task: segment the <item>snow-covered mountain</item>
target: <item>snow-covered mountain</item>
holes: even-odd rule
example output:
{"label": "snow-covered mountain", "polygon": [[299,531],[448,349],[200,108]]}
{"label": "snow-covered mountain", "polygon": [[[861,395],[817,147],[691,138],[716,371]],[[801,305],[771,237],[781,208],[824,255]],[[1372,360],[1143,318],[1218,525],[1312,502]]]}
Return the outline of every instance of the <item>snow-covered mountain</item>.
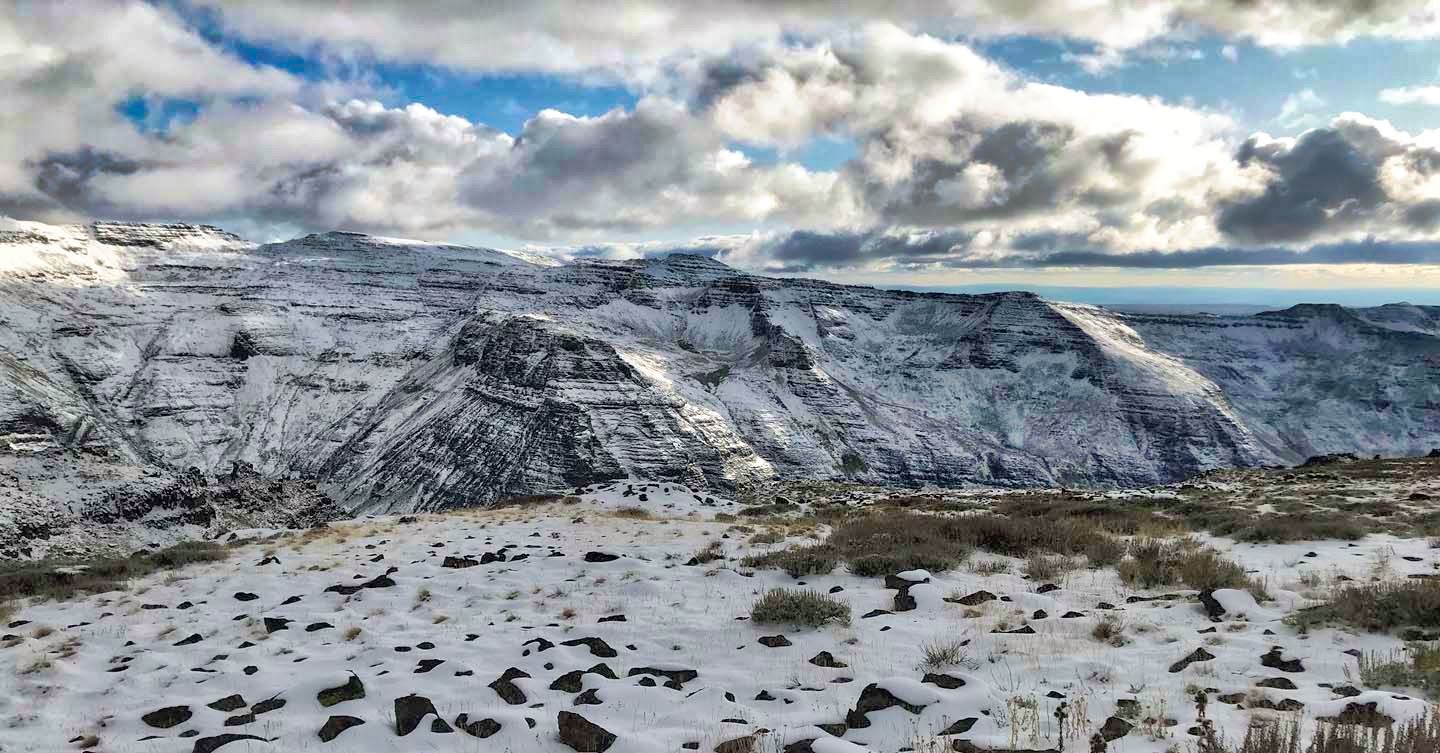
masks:
{"label": "snow-covered mountain", "polygon": [[[1440,308],[1404,305],[1361,310],[1310,305],[1244,317],[1125,314],[1018,293],[957,295],[895,291],[750,275],[701,256],[549,266],[493,250],[331,232],[260,246],[205,226],[105,224],[65,227],[7,220],[0,228],[0,427],[6,468],[45,457],[58,478],[80,457],[114,477],[137,471],[226,473],[240,460],[267,478],[313,479],[321,492],[352,512],[434,509],[619,477],[673,480],[704,488],[731,488],[774,477],[831,478],[893,484],[1129,485],[1172,480],[1215,467],[1291,463],[1322,452],[1418,454],[1440,444]],[[51,504],[74,506],[74,495],[53,484],[44,493]]]}

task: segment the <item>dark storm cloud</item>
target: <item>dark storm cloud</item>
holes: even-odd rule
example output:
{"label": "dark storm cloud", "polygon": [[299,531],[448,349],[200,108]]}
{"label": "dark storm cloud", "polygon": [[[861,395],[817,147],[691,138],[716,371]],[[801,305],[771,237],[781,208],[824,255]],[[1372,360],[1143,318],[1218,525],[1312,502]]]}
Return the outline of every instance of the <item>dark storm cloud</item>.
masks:
{"label": "dark storm cloud", "polygon": [[143,168],[139,162],[120,154],[86,146],[70,152],[48,154],[31,165],[36,189],[59,205],[67,208],[88,212],[103,209],[108,203],[91,191],[90,184],[96,177],[107,175],[131,175]]}
{"label": "dark storm cloud", "polygon": [[885,233],[820,233],[797,230],[766,244],[763,255],[785,271],[806,271],[850,267],[868,263],[887,263],[903,266],[939,265],[948,268],[1019,268],[1077,267],[1155,269],[1185,269],[1222,266],[1280,266],[1310,264],[1440,264],[1440,242],[1398,242],[1374,240],[1316,245],[1306,249],[1213,247],[1182,251],[1109,252],[1095,247],[1081,235],[1036,233],[1019,237],[1009,244],[1010,252],[980,254],[971,249],[972,234],[952,231],[914,237]]}
{"label": "dark storm cloud", "polygon": [[1269,243],[1306,240],[1323,231],[1347,228],[1364,222],[1389,200],[1379,180],[1378,164],[1372,155],[1363,152],[1337,129],[1325,128],[1306,132],[1289,147],[1276,142],[1260,143],[1253,137],[1242,144],[1236,159],[1243,165],[1255,162],[1268,166],[1273,177],[1260,196],[1222,205],[1217,221],[1219,229],[1231,237],[1247,242]]}
{"label": "dark storm cloud", "polygon": [[801,271],[852,266],[873,261],[893,261],[901,263],[914,263],[929,259],[939,259],[961,252],[973,239],[974,233],[967,231],[944,231],[903,235],[876,231],[863,233],[794,231],[766,244],[763,250],[766,259],[773,260],[785,271]]}
{"label": "dark storm cloud", "polygon": [[[939,225],[978,220],[1015,218],[1062,206],[1100,210],[1124,205],[1137,199],[1131,191],[1101,188],[1103,184],[1134,185],[1150,167],[1129,158],[1126,151],[1132,132],[1080,137],[1069,124],[1030,120],[1010,122],[987,130],[978,130],[963,118],[952,123],[950,138],[953,149],[950,157],[917,159],[909,182],[899,191],[887,188],[870,179],[871,166],[859,161],[851,168],[877,212],[889,221],[905,224]],[[977,165],[992,166],[1002,179],[993,192],[958,205],[946,190],[947,183],[965,180],[966,170]]]}
{"label": "dark storm cloud", "polygon": [[1375,233],[1404,229],[1431,231],[1440,223],[1440,201],[1392,195],[1386,188],[1381,169],[1397,170],[1421,182],[1440,172],[1440,151],[1415,142],[1378,123],[1355,116],[1343,116],[1328,127],[1310,130],[1293,140],[1247,139],[1235,156],[1240,165],[1264,165],[1271,177],[1260,195],[1219,203],[1216,222],[1219,231],[1242,243],[1287,243],[1318,239],[1359,229]]}
{"label": "dark storm cloud", "polygon": [[[1109,267],[1155,269],[1185,269],[1198,267],[1321,264],[1440,264],[1440,243],[1365,241],[1361,242],[1317,245],[1305,250],[1278,248],[1245,249],[1221,247],[1172,252],[1152,251],[1120,254],[1091,251],[1064,251],[1028,261],[1024,266],[1069,267]],[[1003,263],[990,266],[1009,266]]]}
{"label": "dark storm cloud", "polygon": [[642,106],[630,112],[613,111],[597,118],[579,119],[557,114],[543,114],[527,123],[502,164],[480,163],[466,178],[463,197],[470,205],[495,213],[530,217],[553,212],[556,225],[570,227],[602,226],[611,229],[633,229],[644,224],[634,218],[606,217],[574,211],[569,207],[585,207],[593,197],[635,198],[652,195],[670,186],[690,184],[696,166],[695,155],[702,154],[715,143],[678,112],[658,106]]}

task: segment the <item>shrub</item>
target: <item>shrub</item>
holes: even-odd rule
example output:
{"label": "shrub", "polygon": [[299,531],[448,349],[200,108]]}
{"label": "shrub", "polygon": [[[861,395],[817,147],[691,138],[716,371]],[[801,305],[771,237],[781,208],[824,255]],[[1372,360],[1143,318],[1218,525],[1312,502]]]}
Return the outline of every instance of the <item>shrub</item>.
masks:
{"label": "shrub", "polygon": [[1398,627],[1440,627],[1440,579],[1412,579],[1348,586],[1338,591],[1329,603],[1299,611],[1289,618],[1292,624],[1303,628],[1329,622],[1337,622],[1374,632],[1383,632]]}
{"label": "shrub", "polygon": [[1393,689],[1416,688],[1423,690],[1432,697],[1440,697],[1440,644],[1417,643],[1410,643],[1404,651],[1386,654],[1379,652],[1365,652],[1358,659],[1361,682],[1368,687],[1379,689]]}
{"label": "shrub", "polygon": [[997,559],[987,559],[976,562],[973,568],[974,572],[978,575],[985,576],[990,576],[1010,573],[1012,566],[1010,561]]}
{"label": "shrub", "polygon": [[785,537],[781,532],[772,529],[759,532],[753,535],[749,541],[753,544],[774,544],[783,541]]}
{"label": "shrub", "polygon": [[646,509],[636,506],[623,506],[614,510],[613,515],[617,517],[642,520],[647,520],[652,517],[651,513]]}
{"label": "shrub", "polygon": [[1063,555],[1032,553],[1026,560],[1024,564],[1024,574],[1033,580],[1050,581],[1076,568],[1079,564],[1073,559]]}
{"label": "shrub", "polygon": [[1330,513],[1300,513],[1298,514],[1270,515],[1248,520],[1232,532],[1214,531],[1219,535],[1232,535],[1236,540],[1251,543],[1285,543],[1295,541],[1334,539],[1352,541],[1364,537],[1364,529],[1353,517]]}
{"label": "shrub", "polygon": [[1091,635],[1095,640],[1117,646],[1125,645],[1126,640],[1123,634],[1124,626],[1122,621],[1114,615],[1104,615],[1092,628]]}
{"label": "shrub", "polygon": [[714,540],[705,547],[696,553],[693,557],[694,561],[699,564],[706,564],[723,558],[723,543],[719,540]]}
{"label": "shrub", "polygon": [[1116,565],[1123,557],[1126,550],[1124,543],[1112,536],[1102,534],[1098,534],[1085,543],[1083,553],[1091,566],[1102,567]]}
{"label": "shrub", "polygon": [[837,562],[846,562],[853,573],[862,576],[885,575],[911,569],[948,570],[967,560],[976,549],[1018,557],[1047,553],[1069,557],[1084,555],[1093,562],[1112,562],[1119,558],[1119,542],[1084,520],[1050,520],[1039,526],[1031,519],[1011,519],[995,515],[945,516],[908,512],[875,513],[839,522],[825,543],[749,557],[744,562],[747,566],[780,568],[796,577],[830,571]]}
{"label": "shrub", "polygon": [[1250,581],[1241,567],[1213,550],[1189,540],[1165,540],[1144,539],[1134,542],[1130,548],[1130,557],[1119,563],[1117,571],[1122,581],[1130,585],[1149,588],[1158,586],[1181,585],[1196,589],[1235,588],[1250,588],[1255,591],[1259,587]]}
{"label": "shrub", "polygon": [[1046,518],[1046,524],[1052,520],[1081,521],[1095,529],[1109,533],[1131,536],[1147,531],[1176,529],[1175,522],[1160,515],[1146,505],[1132,502],[1057,499],[1050,497],[1015,496],[1002,500],[992,507],[994,511],[1016,519]]}
{"label": "shrub", "polygon": [[968,658],[967,641],[960,639],[939,639],[922,645],[923,657],[923,666],[932,669],[938,669],[950,666],[965,665],[969,662]]}
{"label": "shrub", "polygon": [[1239,748],[1232,749],[1224,745],[1210,747],[1216,753],[1284,753],[1399,753],[1432,753],[1440,749],[1440,715],[1432,706],[1426,714],[1403,723],[1379,729],[1358,725],[1317,724],[1308,744],[1301,746],[1303,736],[1299,720],[1280,721],[1274,720],[1260,721],[1250,726]]}
{"label": "shrub", "polygon": [[781,624],[802,627],[819,627],[829,623],[850,624],[850,609],[848,604],[814,590],[791,590],[775,588],[766,592],[752,607],[751,618],[755,624]]}
{"label": "shrub", "polygon": [[912,513],[871,514],[838,525],[824,544],[833,548],[858,576],[886,575],[917,568],[938,571],[947,570],[968,558],[972,549],[955,523],[958,519]]}

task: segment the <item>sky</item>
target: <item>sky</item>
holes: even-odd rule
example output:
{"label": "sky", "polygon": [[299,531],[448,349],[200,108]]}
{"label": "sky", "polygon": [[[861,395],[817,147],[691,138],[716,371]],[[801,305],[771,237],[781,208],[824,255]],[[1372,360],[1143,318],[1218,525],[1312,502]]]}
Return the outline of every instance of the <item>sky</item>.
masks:
{"label": "sky", "polygon": [[711,0],[703,4],[632,0],[498,2],[381,0],[317,3],[274,0],[0,0],[0,216],[56,222],[108,219],[209,222],[262,242],[336,229],[527,250],[563,258],[627,258],[681,251],[703,253],[750,271],[926,289],[1044,288],[1089,298],[1262,303],[1323,295],[1334,300],[1440,302],[1440,0],[855,0]]}

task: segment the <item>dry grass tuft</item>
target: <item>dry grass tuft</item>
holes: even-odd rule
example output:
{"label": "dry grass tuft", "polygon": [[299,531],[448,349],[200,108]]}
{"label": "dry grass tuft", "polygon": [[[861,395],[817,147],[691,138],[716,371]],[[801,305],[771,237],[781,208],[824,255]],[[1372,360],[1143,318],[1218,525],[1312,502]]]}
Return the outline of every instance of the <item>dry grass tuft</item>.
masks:
{"label": "dry grass tuft", "polygon": [[969,658],[968,645],[969,641],[962,639],[937,639],[922,646],[923,657],[922,664],[925,668],[934,669],[939,669],[951,666],[967,666],[972,662]]}
{"label": "dry grass tuft", "polygon": [[752,607],[751,620],[757,624],[778,624],[799,627],[819,627],[829,623],[850,624],[850,608],[846,603],[814,590],[791,590],[776,588],[766,592]]}

